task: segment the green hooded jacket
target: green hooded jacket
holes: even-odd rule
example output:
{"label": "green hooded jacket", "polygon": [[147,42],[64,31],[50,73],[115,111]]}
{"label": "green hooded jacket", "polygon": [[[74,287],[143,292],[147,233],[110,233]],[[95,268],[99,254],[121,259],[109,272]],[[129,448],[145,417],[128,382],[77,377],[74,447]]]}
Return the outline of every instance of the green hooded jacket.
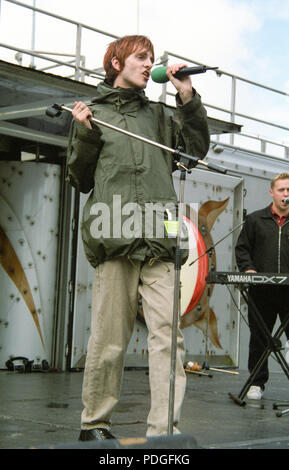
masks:
{"label": "green hooded jacket", "polygon": [[[70,183],[81,192],[90,194],[83,210],[81,229],[85,253],[90,264],[94,267],[107,260],[122,256],[141,261],[155,259],[174,262],[176,239],[168,236],[165,230],[159,231],[160,227],[164,227],[163,220],[170,217],[171,211],[165,208],[177,207],[177,198],[173,184],[174,158],[172,153],[92,122],[92,130],[73,120],[69,138],[67,165],[67,176]],[[209,148],[209,135],[206,114],[199,95],[195,92],[191,101],[183,106],[177,95],[177,108],[172,108],[162,103],[149,101],[143,90],[115,88],[102,81],[96,88],[96,96],[92,101],[90,108],[95,118],[173,149],[181,146],[186,153],[203,159]],[[188,253],[183,253],[182,261],[184,262]],[[159,226],[156,218],[162,222]]]}

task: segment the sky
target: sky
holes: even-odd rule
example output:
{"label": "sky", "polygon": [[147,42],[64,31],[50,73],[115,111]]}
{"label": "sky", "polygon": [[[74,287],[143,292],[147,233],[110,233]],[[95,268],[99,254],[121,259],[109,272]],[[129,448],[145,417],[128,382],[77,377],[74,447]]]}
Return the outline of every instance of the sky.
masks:
{"label": "sky", "polygon": [[[200,63],[217,67],[221,70],[282,91],[289,94],[289,0],[102,0],[34,0],[37,7],[83,23],[117,36],[128,34],[144,34],[150,37],[155,46],[156,57],[161,56],[165,50]],[[238,103],[241,113],[252,114],[267,120],[273,120],[289,128],[289,101],[288,97],[261,91],[240,82],[238,92]],[[1,0],[0,41],[9,44],[16,44],[20,47],[31,48],[31,12]],[[59,51],[73,54],[75,49],[75,28],[69,27],[62,23],[60,27],[43,15],[37,15],[35,48],[39,50]],[[228,108],[230,98],[230,79],[218,79],[214,72],[208,72],[203,75],[194,77],[194,82],[204,101]],[[95,36],[91,33],[86,33],[83,38],[82,50],[86,58],[86,66],[90,68],[101,67],[104,50],[111,38],[104,36],[100,44],[95,42]],[[268,137],[279,138],[289,143],[288,130],[280,133],[271,128]],[[1,58],[6,60],[6,54],[14,55],[14,53],[0,48]],[[156,84],[147,91],[155,97]],[[22,2],[33,6],[33,0],[22,0]],[[170,57],[170,62],[180,61]],[[249,113],[247,107],[254,108]]]}

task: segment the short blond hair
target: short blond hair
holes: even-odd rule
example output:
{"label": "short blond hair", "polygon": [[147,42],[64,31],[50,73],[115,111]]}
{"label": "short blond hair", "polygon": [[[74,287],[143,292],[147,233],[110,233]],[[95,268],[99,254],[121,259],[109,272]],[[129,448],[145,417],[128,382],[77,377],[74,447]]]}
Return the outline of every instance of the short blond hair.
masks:
{"label": "short blond hair", "polygon": [[275,176],[271,181],[271,190],[274,186],[276,181],[282,179],[289,179],[289,172],[285,172],[281,173]]}

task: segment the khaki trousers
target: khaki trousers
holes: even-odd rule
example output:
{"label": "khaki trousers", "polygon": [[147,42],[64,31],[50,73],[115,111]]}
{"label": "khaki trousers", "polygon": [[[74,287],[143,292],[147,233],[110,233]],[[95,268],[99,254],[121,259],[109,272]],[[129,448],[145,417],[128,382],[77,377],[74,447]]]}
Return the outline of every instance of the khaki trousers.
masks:
{"label": "khaki trousers", "polygon": [[[91,330],[91,335],[89,341],[84,376],[82,397],[84,406],[81,422],[82,429],[89,429],[97,427],[110,428],[112,412],[119,399],[123,373],[125,355],[133,330],[136,317],[138,302],[138,292],[142,297],[143,310],[148,330],[149,372],[149,376],[151,395],[151,406],[147,421],[147,437],[167,434],[168,426],[169,391],[171,362],[171,346],[174,288],[174,264],[156,261],[152,263],[132,262],[125,258],[119,258],[106,262],[96,268],[93,292]],[[177,428],[185,392],[186,380],[184,369],[184,348],[183,335],[178,328],[174,410],[174,433],[180,432]]]}

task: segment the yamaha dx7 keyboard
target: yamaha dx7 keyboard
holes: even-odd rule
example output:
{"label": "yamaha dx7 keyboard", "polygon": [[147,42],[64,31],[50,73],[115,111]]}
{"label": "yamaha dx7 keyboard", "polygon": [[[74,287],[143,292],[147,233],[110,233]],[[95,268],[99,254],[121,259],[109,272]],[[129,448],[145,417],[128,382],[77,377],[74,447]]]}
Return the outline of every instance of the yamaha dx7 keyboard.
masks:
{"label": "yamaha dx7 keyboard", "polygon": [[230,272],[224,272],[210,271],[206,279],[207,283],[220,284],[242,284],[249,285],[289,285],[289,273],[252,273]]}

